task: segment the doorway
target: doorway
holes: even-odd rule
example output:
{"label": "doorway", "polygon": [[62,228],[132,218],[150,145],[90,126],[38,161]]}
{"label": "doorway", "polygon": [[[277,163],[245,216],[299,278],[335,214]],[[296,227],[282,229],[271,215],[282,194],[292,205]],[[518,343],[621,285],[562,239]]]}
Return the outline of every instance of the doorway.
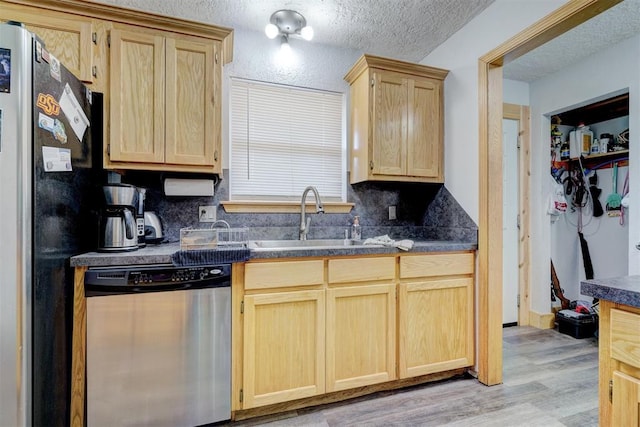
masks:
{"label": "doorway", "polygon": [[518,200],[519,196],[518,187],[518,173],[519,167],[518,158],[519,120],[503,118],[503,125],[503,317],[502,322],[504,327],[518,325],[518,228]]}
{"label": "doorway", "polygon": [[529,106],[504,103],[503,108],[503,167],[502,179],[503,197],[503,225],[502,230],[503,234],[502,319],[502,326],[530,325],[529,314],[529,259],[530,251],[529,199],[530,129],[529,125],[530,111]]}
{"label": "doorway", "polygon": [[619,2],[621,0],[576,0],[565,4],[543,19],[505,42],[479,59],[479,159],[480,167],[478,253],[478,320],[479,324],[478,339],[478,379],[483,383],[489,385],[502,383],[502,319],[500,306],[502,299],[502,212],[495,212],[502,209],[502,113],[502,68],[504,63],[514,59],[601,13]]}

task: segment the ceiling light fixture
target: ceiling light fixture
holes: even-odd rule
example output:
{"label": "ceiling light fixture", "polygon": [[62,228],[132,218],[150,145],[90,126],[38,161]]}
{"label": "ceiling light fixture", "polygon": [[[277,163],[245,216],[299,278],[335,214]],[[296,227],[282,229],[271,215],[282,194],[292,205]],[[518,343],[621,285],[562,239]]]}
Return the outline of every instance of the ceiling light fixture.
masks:
{"label": "ceiling light fixture", "polygon": [[279,35],[281,35],[281,50],[285,51],[290,50],[289,41],[289,36],[294,35],[302,37],[306,40],[310,40],[313,38],[314,34],[312,27],[308,26],[303,15],[293,10],[278,10],[271,15],[270,22],[265,28],[265,33],[270,39],[274,39]]}

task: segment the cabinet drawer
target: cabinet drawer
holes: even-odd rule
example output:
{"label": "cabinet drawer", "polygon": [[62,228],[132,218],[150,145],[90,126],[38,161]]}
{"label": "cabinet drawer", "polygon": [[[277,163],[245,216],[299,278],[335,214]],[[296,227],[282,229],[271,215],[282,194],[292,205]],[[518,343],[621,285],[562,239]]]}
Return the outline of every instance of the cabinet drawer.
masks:
{"label": "cabinet drawer", "polygon": [[616,309],[611,309],[610,328],[611,357],[617,360],[640,369],[640,315]]}
{"label": "cabinet drawer", "polygon": [[395,257],[376,257],[372,258],[342,259],[329,260],[328,274],[329,283],[343,283],[363,281],[392,280],[395,276]]}
{"label": "cabinet drawer", "polygon": [[411,256],[400,256],[400,278],[410,278],[449,275],[469,274],[473,274],[474,270],[474,257],[473,253],[465,253],[455,254],[448,253],[444,254],[435,254]]}
{"label": "cabinet drawer", "polygon": [[321,285],[324,281],[324,273],[323,260],[308,260],[304,261],[275,262],[257,263],[247,263],[245,267],[245,289],[262,289],[284,287]]}

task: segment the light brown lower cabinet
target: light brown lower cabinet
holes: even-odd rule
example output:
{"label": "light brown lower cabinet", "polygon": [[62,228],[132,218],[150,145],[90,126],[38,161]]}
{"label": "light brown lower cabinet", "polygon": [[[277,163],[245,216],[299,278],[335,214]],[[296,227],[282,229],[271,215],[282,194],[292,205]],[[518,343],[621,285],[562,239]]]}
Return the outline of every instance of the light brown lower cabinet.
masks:
{"label": "light brown lower cabinet", "polygon": [[234,298],[241,300],[232,325],[234,338],[233,358],[242,362],[242,371],[234,370],[233,412],[274,405],[274,412],[285,410],[288,402],[306,398],[300,407],[314,404],[312,398],[317,397],[317,403],[331,392],[337,401],[348,396],[349,390],[389,384],[400,387],[404,378],[425,376],[424,383],[429,375],[474,366],[473,310],[474,252],[458,252],[445,254],[400,255],[400,254],[251,261],[237,267],[234,274]]}
{"label": "light brown lower cabinet", "polygon": [[396,312],[395,284],[381,284],[327,289],[326,326],[326,391],[331,392],[389,381],[396,378],[395,367],[395,348]]}
{"label": "light brown lower cabinet", "polygon": [[402,256],[399,263],[399,299],[398,303],[399,333],[398,347],[399,361],[399,378],[406,378],[470,366],[474,364],[474,275],[474,255],[470,253],[439,253],[422,255]]}
{"label": "light brown lower cabinet", "polygon": [[[426,280],[421,282],[403,283],[399,284],[399,378],[405,378],[473,365],[473,278],[468,278]],[[434,325],[443,325],[435,328]]]}
{"label": "light brown lower cabinet", "polygon": [[325,346],[325,298],[323,290],[304,290],[291,292],[280,292],[267,294],[247,295],[244,300],[244,337],[243,392],[244,406],[248,408],[292,400],[325,393],[325,366],[324,362]]}
{"label": "light brown lower cabinet", "polygon": [[605,427],[612,426],[619,427],[640,426],[640,308],[631,307],[600,299],[599,327],[599,425]]}
{"label": "light brown lower cabinet", "polygon": [[632,377],[617,371],[613,371],[612,395],[617,397],[612,401],[612,421],[611,425],[616,426],[636,426],[640,425],[639,407],[640,405],[640,379]]}

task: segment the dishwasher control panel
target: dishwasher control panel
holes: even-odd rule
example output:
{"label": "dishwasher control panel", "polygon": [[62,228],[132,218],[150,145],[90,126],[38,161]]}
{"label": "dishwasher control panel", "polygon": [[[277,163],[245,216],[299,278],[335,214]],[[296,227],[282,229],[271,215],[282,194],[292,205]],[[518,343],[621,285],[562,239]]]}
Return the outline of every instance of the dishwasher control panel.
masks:
{"label": "dishwasher control panel", "polygon": [[219,267],[195,267],[193,268],[184,268],[161,270],[153,270],[149,271],[141,270],[132,270],[128,272],[127,280],[127,284],[131,285],[158,284],[168,284],[178,282],[206,280],[206,279],[220,277],[225,272]]}
{"label": "dishwasher control panel", "polygon": [[225,265],[184,267],[157,265],[89,268],[85,274],[85,289],[96,291],[114,292],[116,288],[127,291],[149,291],[153,289],[166,290],[215,286],[230,286],[231,264],[223,264]]}

